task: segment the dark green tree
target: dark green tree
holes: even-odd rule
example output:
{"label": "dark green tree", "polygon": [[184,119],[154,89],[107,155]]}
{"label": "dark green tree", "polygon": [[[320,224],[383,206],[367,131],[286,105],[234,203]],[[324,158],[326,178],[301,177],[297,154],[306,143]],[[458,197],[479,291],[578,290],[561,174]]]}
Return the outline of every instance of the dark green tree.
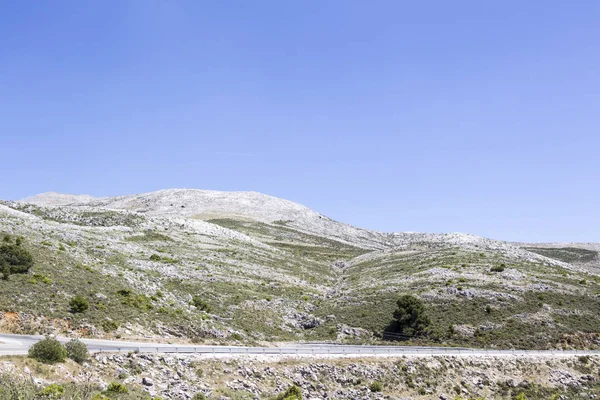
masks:
{"label": "dark green tree", "polygon": [[398,330],[402,333],[408,335],[420,335],[425,333],[430,324],[430,320],[425,306],[422,300],[412,295],[404,295],[397,300],[397,307],[398,307],[394,313],[394,317],[397,323]]}
{"label": "dark green tree", "polygon": [[8,265],[10,269],[10,273],[26,273],[33,265],[33,256],[24,248],[20,245],[9,243],[2,243],[0,246],[0,264],[4,270],[4,265]]}
{"label": "dark green tree", "polygon": [[86,311],[89,307],[89,305],[87,301],[84,297],[80,295],[76,295],[76,296],[72,298],[69,304],[72,313],[82,313]]}

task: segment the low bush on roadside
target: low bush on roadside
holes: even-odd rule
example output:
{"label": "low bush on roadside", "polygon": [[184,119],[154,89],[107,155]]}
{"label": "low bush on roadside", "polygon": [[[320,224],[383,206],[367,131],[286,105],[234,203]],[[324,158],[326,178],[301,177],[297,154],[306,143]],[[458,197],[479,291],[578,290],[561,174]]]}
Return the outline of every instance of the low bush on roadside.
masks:
{"label": "low bush on roadside", "polygon": [[30,347],[28,354],[29,357],[44,363],[52,364],[60,362],[64,362],[67,356],[67,352],[65,346],[60,343],[57,339],[51,337],[47,337],[44,339],[39,341]]}
{"label": "low bush on roadside", "polygon": [[90,359],[90,358],[87,346],[82,342],[76,339],[73,339],[68,342],[65,345],[67,357],[71,359],[80,364],[82,364]]}

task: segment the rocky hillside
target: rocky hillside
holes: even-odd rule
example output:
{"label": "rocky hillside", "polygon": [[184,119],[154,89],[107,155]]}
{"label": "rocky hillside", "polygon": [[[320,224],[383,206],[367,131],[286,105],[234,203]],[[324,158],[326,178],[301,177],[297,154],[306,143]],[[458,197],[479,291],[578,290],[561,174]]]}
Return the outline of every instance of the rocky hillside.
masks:
{"label": "rocky hillside", "polygon": [[[103,391],[112,398],[125,399],[148,399],[152,398],[184,400],[201,393],[209,399],[274,399],[293,385],[300,387],[304,399],[391,400],[421,399],[426,400],[514,399],[544,400],[553,399],[593,399],[600,395],[600,384],[597,373],[600,363],[597,357],[575,356],[562,357],[532,356],[417,356],[378,358],[340,358],[240,357],[213,358],[209,356],[137,354],[96,354],[88,365],[81,366],[72,362],[51,366],[20,357],[4,358],[0,364],[0,395],[18,387],[23,398],[40,398],[39,394],[44,388],[60,386],[64,392],[63,399],[89,399]],[[108,390],[110,385],[127,388],[128,394],[119,395]]]}
{"label": "rocky hillside", "polygon": [[[599,345],[600,279],[597,275],[598,247],[588,246],[522,244],[497,241],[464,234],[382,233],[356,228],[330,219],[296,203],[252,192],[222,192],[176,189],[138,195],[109,198],[45,194],[17,202],[0,203],[0,236],[24,237],[23,245],[34,255],[35,265],[28,274],[11,274],[8,281],[0,280],[0,330],[23,333],[50,332],[93,336],[150,337],[219,342],[268,342],[294,340],[328,340],[372,342],[394,338],[392,316],[398,296],[409,293],[424,299],[432,322],[430,334],[412,342],[523,348],[592,347]],[[77,294],[89,302],[89,308],[83,313],[71,313],[69,302]]]}

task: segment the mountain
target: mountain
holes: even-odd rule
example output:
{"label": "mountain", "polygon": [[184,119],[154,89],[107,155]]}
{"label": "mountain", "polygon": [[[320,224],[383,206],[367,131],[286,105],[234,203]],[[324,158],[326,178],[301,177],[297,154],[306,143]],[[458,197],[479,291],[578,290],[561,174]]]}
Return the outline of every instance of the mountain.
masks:
{"label": "mountain", "polygon": [[[597,272],[599,245],[527,244],[498,241],[466,234],[384,233],[361,229],[331,219],[297,203],[254,192],[223,192],[183,189],[172,189],[136,195],[98,198],[47,193],[17,202],[0,202],[0,235],[23,236],[23,246],[34,255],[35,265],[28,274],[11,274],[8,281],[0,281],[0,330],[15,332],[60,332],[74,335],[136,337],[170,337],[199,341],[240,341],[331,340],[367,342],[396,338],[392,316],[399,296],[410,293],[424,300],[432,323],[429,335],[411,341],[466,345],[533,348],[588,347],[597,346],[600,282]],[[70,313],[69,301],[77,294],[88,300],[90,309],[83,313]]]}

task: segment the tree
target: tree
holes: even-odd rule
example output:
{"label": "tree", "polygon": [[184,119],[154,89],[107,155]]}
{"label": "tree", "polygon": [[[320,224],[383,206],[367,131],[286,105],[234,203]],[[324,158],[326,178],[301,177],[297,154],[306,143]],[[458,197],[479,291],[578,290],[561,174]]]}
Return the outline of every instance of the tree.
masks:
{"label": "tree", "polygon": [[47,337],[44,339],[39,341],[29,348],[28,356],[37,360],[38,361],[51,364],[64,361],[66,357],[66,348],[56,339],[51,337]]}
{"label": "tree", "polygon": [[76,339],[73,339],[68,342],[65,345],[67,357],[71,359],[80,364],[82,364],[90,359],[88,349],[86,345],[82,342]]}
{"label": "tree", "polygon": [[76,296],[72,298],[69,304],[71,309],[71,312],[76,313],[82,313],[86,311],[89,307],[89,305],[87,301],[84,297],[80,295],[76,295]]}
{"label": "tree", "polygon": [[426,312],[426,308],[421,299],[411,295],[404,295],[397,300],[397,309],[394,313],[394,317],[398,325],[399,331],[407,335],[419,335],[424,333],[430,324],[430,319]]}
{"label": "tree", "polygon": [[0,264],[3,268],[7,264],[11,273],[26,273],[33,265],[33,257],[27,250],[20,245],[9,243],[2,243],[0,246]]}

